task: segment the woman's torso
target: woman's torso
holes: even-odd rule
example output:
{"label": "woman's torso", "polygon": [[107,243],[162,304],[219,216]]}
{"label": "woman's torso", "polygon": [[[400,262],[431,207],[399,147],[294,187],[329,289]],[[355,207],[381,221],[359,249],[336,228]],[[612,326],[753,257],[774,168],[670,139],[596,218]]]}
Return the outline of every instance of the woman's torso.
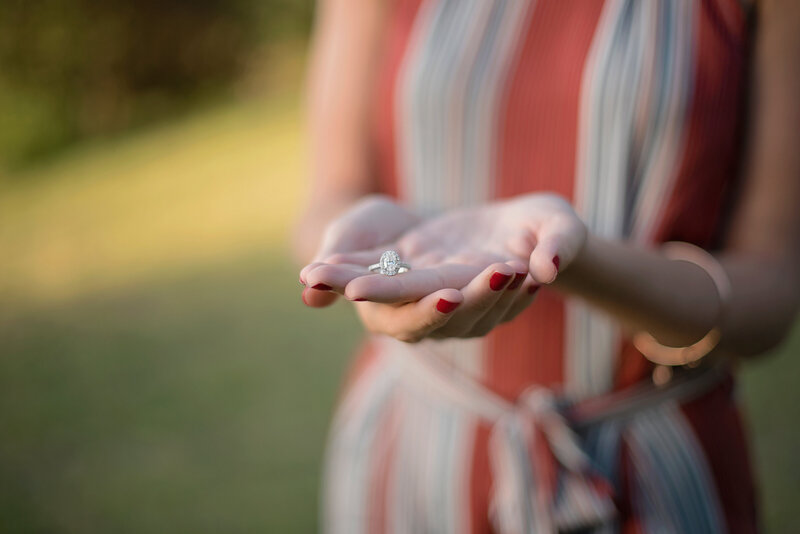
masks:
{"label": "woman's torso", "polygon": [[[638,2],[630,0],[544,0],[493,2],[482,0],[397,0],[394,4],[377,96],[375,138],[378,168],[384,188],[424,214],[535,191],[553,191],[570,198],[591,230],[605,237],[627,239],[643,244],[679,239],[709,247],[719,232],[727,195],[737,174],[747,43],[745,12],[736,0]],[[497,392],[514,399],[530,383],[561,387],[576,396],[597,394],[641,379],[651,368],[626,340],[612,320],[576,301],[567,301],[544,289],[533,306],[511,324],[498,328],[484,340],[455,344],[454,362]]]}
{"label": "woman's torso", "polygon": [[[723,226],[723,212],[738,169],[738,147],[742,126],[747,36],[744,11],[736,0],[639,1],[635,0],[394,0],[377,92],[374,135],[376,163],[384,190],[426,214],[535,191],[555,191],[572,201],[592,232],[645,245],[672,239],[712,246]],[[577,397],[589,397],[647,378],[653,367],[629,344],[611,318],[544,289],[529,310],[483,339],[424,343],[410,347],[383,339],[370,343],[359,357],[333,425],[328,452],[325,498],[325,524],[332,532],[489,532],[498,525],[490,519],[492,504],[497,502],[496,457],[490,450],[497,427],[443,401],[433,387],[419,389],[403,369],[413,350],[459,375],[463,373],[513,404],[532,385],[544,385]],[[582,436],[582,446],[614,487],[618,528],[624,531],[753,532],[756,514],[746,445],[730,381],[690,404],[668,403],[622,425],[607,425]],[[523,464],[530,444],[522,441]]]}

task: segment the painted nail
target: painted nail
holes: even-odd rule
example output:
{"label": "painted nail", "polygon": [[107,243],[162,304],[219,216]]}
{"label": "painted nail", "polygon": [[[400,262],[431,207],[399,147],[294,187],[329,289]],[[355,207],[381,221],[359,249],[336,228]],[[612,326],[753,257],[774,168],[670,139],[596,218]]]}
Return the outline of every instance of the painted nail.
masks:
{"label": "painted nail", "polygon": [[495,291],[498,291],[504,288],[513,275],[496,272],[491,276],[489,284],[491,289]]}
{"label": "painted nail", "polygon": [[436,305],[437,310],[443,314],[447,314],[455,310],[460,304],[460,303],[451,302],[445,299],[440,299]]}
{"label": "painted nail", "polygon": [[531,295],[533,295],[539,290],[541,286],[539,285],[531,285],[528,289],[528,293]]}
{"label": "painted nail", "polygon": [[552,260],[556,268],[557,272],[558,272],[560,264],[560,259],[558,255],[557,255],[553,257],[553,260]]}
{"label": "painted nail", "polygon": [[513,280],[509,286],[508,285],[507,290],[512,290],[516,289],[521,285],[524,280],[526,276],[526,273],[516,273]]}
{"label": "painted nail", "polygon": [[314,289],[324,291],[328,291],[332,289],[332,287],[327,285],[327,284],[322,283],[318,283],[314,285],[313,284],[312,289]]}

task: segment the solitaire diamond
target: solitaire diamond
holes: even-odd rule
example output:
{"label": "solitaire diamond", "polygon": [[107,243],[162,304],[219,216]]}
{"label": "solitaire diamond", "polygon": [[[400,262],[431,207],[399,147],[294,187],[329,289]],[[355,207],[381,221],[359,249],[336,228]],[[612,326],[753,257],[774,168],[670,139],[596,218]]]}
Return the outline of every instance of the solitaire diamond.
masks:
{"label": "solitaire diamond", "polygon": [[397,275],[400,265],[400,258],[397,252],[393,251],[386,251],[381,256],[379,261],[380,269],[380,274],[391,276]]}

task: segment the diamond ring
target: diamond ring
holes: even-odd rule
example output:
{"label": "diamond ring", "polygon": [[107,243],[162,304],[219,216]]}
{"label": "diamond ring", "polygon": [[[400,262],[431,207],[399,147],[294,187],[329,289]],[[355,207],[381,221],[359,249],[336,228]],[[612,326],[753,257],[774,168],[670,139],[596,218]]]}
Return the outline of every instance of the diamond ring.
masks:
{"label": "diamond ring", "polygon": [[391,251],[386,251],[382,254],[378,263],[370,265],[368,269],[372,272],[376,272],[388,276],[392,276],[410,271],[412,267],[407,263],[401,262],[398,253],[390,250]]}

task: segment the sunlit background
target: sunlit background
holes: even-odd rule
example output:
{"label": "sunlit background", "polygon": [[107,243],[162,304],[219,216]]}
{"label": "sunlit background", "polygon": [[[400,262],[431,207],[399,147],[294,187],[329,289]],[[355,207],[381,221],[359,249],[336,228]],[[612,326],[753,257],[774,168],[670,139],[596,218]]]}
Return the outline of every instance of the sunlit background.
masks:
{"label": "sunlit background", "polygon": [[[287,235],[306,187],[301,89],[314,6],[311,0],[42,0],[4,0],[0,9],[0,532],[311,532],[317,528],[318,482],[326,429],[349,354],[358,343],[359,329],[347,305],[319,312],[303,309],[295,266],[287,255]],[[800,331],[778,355],[746,366],[742,391],[752,429],[767,525],[772,532],[800,532],[800,422],[797,417],[800,400]]]}

